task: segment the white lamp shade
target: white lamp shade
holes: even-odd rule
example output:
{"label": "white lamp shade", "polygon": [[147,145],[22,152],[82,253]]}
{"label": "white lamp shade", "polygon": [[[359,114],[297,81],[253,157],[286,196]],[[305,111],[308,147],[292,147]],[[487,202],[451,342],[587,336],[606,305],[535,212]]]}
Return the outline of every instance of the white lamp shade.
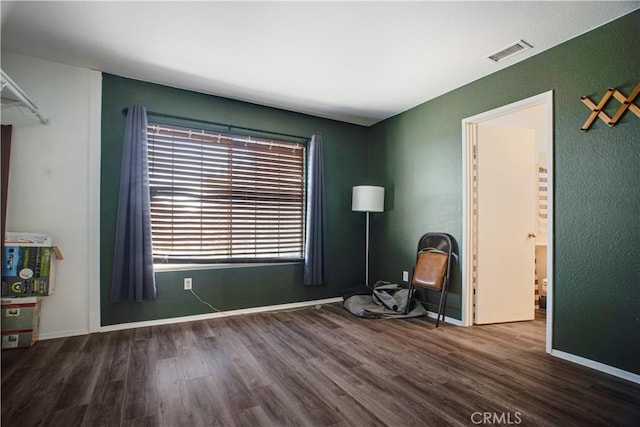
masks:
{"label": "white lamp shade", "polygon": [[363,186],[353,186],[352,211],[377,212],[384,212],[384,187],[363,185]]}

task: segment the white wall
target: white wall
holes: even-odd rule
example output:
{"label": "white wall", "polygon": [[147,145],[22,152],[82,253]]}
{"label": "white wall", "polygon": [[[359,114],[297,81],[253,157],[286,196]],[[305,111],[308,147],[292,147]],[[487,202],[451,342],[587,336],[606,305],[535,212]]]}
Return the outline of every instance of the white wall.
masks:
{"label": "white wall", "polygon": [[98,322],[97,294],[99,287],[99,195],[101,76],[99,72],[60,64],[2,51],[1,67],[27,94],[50,121],[49,125],[42,125],[35,119],[24,124],[14,124],[13,128],[7,211],[7,230],[43,232],[51,234],[55,245],[59,246],[65,257],[57,263],[56,293],[43,299],[40,333],[41,339],[88,333]]}
{"label": "white wall", "polygon": [[531,129],[535,130],[536,160],[536,164],[540,166],[547,166],[547,154],[548,140],[547,142],[548,129],[546,105],[540,104],[487,121],[486,124],[492,124],[511,127],[515,127]]}

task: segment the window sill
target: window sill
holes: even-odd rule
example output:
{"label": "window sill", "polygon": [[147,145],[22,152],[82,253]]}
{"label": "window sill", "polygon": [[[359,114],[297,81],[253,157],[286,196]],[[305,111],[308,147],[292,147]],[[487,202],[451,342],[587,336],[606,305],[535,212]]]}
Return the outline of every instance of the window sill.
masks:
{"label": "window sill", "polygon": [[303,259],[299,261],[286,261],[280,262],[258,263],[236,263],[214,264],[154,264],[154,272],[190,271],[197,270],[224,269],[246,268],[255,267],[280,266],[285,265],[294,265],[303,263]]}

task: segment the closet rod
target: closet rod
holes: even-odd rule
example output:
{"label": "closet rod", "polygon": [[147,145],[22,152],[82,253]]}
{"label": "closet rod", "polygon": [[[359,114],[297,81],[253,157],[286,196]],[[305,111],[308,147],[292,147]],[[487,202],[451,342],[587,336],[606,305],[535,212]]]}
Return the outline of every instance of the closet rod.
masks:
{"label": "closet rod", "polygon": [[44,117],[39,111],[37,107],[28,97],[22,90],[3,70],[0,70],[1,74],[2,84],[2,90],[6,87],[17,97],[19,102],[30,110],[34,114],[36,115],[42,124],[47,125],[51,122],[49,119]]}
{"label": "closet rod", "polygon": [[[302,136],[275,132],[259,129],[237,126],[230,124],[216,122],[179,116],[163,113],[147,111],[147,115],[165,118],[181,120],[217,126],[225,127],[231,134],[234,130],[254,132],[276,136],[292,138],[304,140],[306,143],[311,138]],[[128,111],[128,107],[122,108],[122,113],[125,117]]]}

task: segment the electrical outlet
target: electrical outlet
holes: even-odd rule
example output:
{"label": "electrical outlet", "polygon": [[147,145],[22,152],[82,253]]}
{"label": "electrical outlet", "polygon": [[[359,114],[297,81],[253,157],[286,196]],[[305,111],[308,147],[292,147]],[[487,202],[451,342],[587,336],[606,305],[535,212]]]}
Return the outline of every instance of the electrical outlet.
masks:
{"label": "electrical outlet", "polygon": [[408,282],[409,278],[408,277],[408,271],[403,271],[402,275],[402,279],[404,282]]}
{"label": "electrical outlet", "polygon": [[183,280],[184,290],[191,290],[192,288],[192,278],[184,278]]}

